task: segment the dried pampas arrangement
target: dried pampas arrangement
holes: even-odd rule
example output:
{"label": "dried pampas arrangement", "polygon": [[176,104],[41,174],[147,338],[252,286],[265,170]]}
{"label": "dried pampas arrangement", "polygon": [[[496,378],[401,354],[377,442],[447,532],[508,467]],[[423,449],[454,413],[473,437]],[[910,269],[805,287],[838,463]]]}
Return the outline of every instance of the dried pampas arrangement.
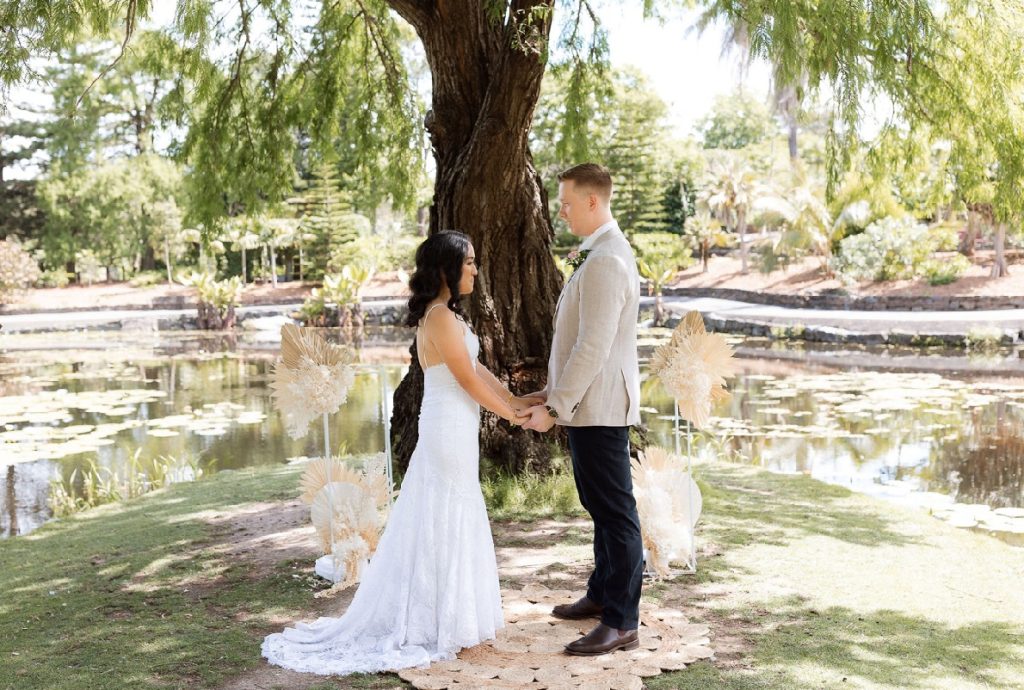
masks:
{"label": "dried pampas arrangement", "polygon": [[313,329],[304,329],[289,323],[282,327],[282,339],[281,356],[275,364],[270,385],[279,410],[283,413],[288,434],[293,438],[302,438],[307,432],[310,422],[322,415],[335,413],[346,400],[348,392],[354,381],[351,355],[342,348],[326,342],[320,334]]}
{"label": "dried pampas arrangement", "polygon": [[674,331],[670,342],[657,348],[650,362],[651,371],[661,379],[666,388],[678,403],[680,416],[692,423],[695,428],[704,428],[710,419],[713,405],[730,397],[725,388],[725,379],[735,373],[735,364],[732,349],[721,335],[707,332],[701,314],[695,310],[688,313]]}
{"label": "dried pampas arrangement", "polygon": [[300,480],[301,493],[300,500],[310,505],[311,519],[324,552],[331,556],[332,564],[331,572],[342,574],[334,580],[338,589],[347,587],[358,582],[366,563],[375,550],[384,524],[383,512],[391,503],[385,473],[386,458],[381,453],[367,461],[362,471],[353,470],[336,458],[319,458],[310,462]]}
{"label": "dried pampas arrangement", "polygon": [[671,575],[670,562],[695,562],[693,530],[701,514],[702,500],[699,488],[687,470],[684,459],[659,447],[651,446],[642,452],[642,462],[632,461],[632,476],[644,547],[648,553],[648,564],[659,577]]}

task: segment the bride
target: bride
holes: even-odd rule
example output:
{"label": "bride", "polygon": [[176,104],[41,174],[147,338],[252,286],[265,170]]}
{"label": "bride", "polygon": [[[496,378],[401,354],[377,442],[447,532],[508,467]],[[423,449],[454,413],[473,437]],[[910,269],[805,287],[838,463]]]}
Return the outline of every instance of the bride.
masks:
{"label": "bride", "polygon": [[517,426],[521,420],[517,413],[536,401],[514,397],[478,360],[479,340],[466,324],[459,297],[472,292],[477,271],[474,249],[467,235],[447,230],[427,238],[417,249],[407,325],[416,328],[416,345],[425,380],[418,441],[384,532],[347,611],[339,617],[323,617],[265,637],[261,651],[270,663],[293,670],[324,675],[392,671],[452,658],[458,650],[492,639],[504,624],[492,537],[479,482],[479,419],[481,406]]}

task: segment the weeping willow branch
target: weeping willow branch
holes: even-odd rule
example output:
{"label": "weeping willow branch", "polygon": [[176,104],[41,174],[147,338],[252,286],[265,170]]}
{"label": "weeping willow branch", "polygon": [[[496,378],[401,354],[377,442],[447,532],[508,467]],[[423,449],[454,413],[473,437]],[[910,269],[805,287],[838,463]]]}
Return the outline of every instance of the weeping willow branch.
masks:
{"label": "weeping willow branch", "polygon": [[75,106],[75,112],[80,107],[86,97],[100,80],[106,77],[122,59],[126,53],[127,48],[136,27],[137,0],[128,0],[128,4],[126,9],[125,26],[125,35],[121,44],[119,53],[116,58],[99,73],[77,99]]}

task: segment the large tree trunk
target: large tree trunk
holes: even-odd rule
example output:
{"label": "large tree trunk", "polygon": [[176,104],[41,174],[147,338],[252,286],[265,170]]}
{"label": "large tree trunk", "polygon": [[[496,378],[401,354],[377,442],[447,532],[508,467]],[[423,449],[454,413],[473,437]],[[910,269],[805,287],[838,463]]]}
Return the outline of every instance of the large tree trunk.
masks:
{"label": "large tree trunk", "polygon": [[[432,234],[443,229],[458,229],[471,236],[481,267],[474,294],[467,301],[472,324],[481,342],[481,361],[516,393],[525,393],[543,387],[552,332],[552,318],[562,280],[549,251],[553,238],[547,195],[529,154],[527,139],[545,68],[543,57],[550,30],[551,12],[529,18],[531,8],[553,8],[554,0],[517,1],[506,19],[495,20],[480,0],[451,0],[441,3],[388,0],[391,5],[414,26],[424,46],[433,79],[432,107],[426,121],[436,161],[436,180],[428,230]],[[513,430],[490,414],[483,414],[481,454],[514,471],[545,468],[551,452],[551,438],[520,429]],[[393,447],[397,466],[404,469],[419,437],[417,428],[423,381],[413,344],[411,369],[396,391],[392,424]],[[526,48],[515,39],[524,35]]]}

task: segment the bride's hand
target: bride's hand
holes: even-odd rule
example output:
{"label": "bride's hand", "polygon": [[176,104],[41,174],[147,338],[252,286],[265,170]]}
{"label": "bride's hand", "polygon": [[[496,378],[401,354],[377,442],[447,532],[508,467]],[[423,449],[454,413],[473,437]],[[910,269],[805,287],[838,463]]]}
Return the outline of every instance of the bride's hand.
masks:
{"label": "bride's hand", "polygon": [[519,413],[531,407],[545,402],[544,398],[536,397],[513,397],[510,403],[511,407],[518,413]]}

